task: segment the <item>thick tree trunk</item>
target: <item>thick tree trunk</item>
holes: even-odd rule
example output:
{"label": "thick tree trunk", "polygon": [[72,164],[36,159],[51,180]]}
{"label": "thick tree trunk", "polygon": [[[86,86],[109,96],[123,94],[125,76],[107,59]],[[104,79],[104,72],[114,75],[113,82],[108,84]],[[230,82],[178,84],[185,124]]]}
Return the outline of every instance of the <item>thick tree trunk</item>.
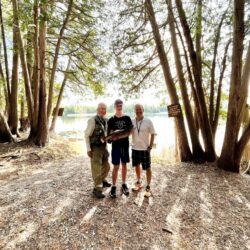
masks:
{"label": "thick tree trunk", "polygon": [[39,79],[40,75],[39,62],[39,27],[38,16],[39,0],[34,0],[33,11],[34,28],[33,43],[34,60],[33,69],[32,79],[33,93],[34,107],[33,118],[33,122],[31,130],[31,134],[36,134],[38,121],[38,113],[39,105],[38,101],[39,97]]}
{"label": "thick tree trunk", "polygon": [[10,106],[8,120],[9,127],[13,135],[15,135],[19,136],[18,129],[18,78],[19,58],[18,48],[17,27],[17,14],[18,13],[14,12],[13,19],[13,51],[12,72],[11,87],[10,102]]}
{"label": "thick tree trunk", "polygon": [[238,102],[238,111],[237,126],[238,130],[240,128],[244,114],[245,107],[247,103],[247,99],[249,94],[249,90],[250,72],[250,43],[249,41],[248,49],[245,62],[243,69],[242,78],[242,84],[240,90],[239,96],[240,98]]}
{"label": "thick tree trunk", "polygon": [[[145,3],[146,9],[150,22],[153,32],[158,54],[163,71],[167,88],[168,90],[171,101],[174,104],[179,104],[179,101],[177,93],[171,73],[168,61],[165,50],[156,20],[154,11],[151,0],[146,0]],[[181,161],[190,161],[192,158],[192,154],[189,146],[185,127],[184,122],[183,115],[182,113],[177,117],[175,118],[175,122],[176,128],[178,132],[177,134],[178,136],[178,143],[180,151],[180,157]]]}
{"label": "thick tree trunk", "polygon": [[48,98],[47,111],[48,121],[51,114],[52,110],[53,94],[54,90],[54,83],[55,75],[57,67],[58,57],[61,46],[61,43],[65,29],[66,29],[69,18],[72,10],[73,4],[73,0],[69,0],[68,5],[67,13],[62,26],[60,30],[59,35],[56,46],[52,69],[49,84],[49,91]]}
{"label": "thick tree trunk", "polygon": [[233,35],[233,45],[232,66],[229,97],[228,110],[225,135],[221,155],[218,161],[218,166],[223,169],[235,172],[239,172],[239,166],[236,164],[235,159],[236,148],[239,130],[237,124],[238,115],[237,111],[238,102],[239,98],[239,91],[242,81],[241,77],[242,63],[243,48],[244,32],[244,10],[245,0],[234,0],[234,17],[233,24],[234,22]]}
{"label": "thick tree trunk", "polygon": [[46,34],[47,12],[47,1],[45,0],[43,1],[42,1],[40,9],[41,13],[41,17],[39,31],[39,40],[40,62],[40,77],[39,98],[39,105],[38,124],[37,133],[34,141],[36,145],[41,146],[45,146],[45,145],[48,141],[48,128],[47,119],[46,98],[46,93],[45,64],[46,42]]}
{"label": "thick tree trunk", "polygon": [[236,146],[235,157],[234,163],[235,165],[234,169],[239,169],[240,167],[240,163],[243,152],[246,146],[250,139],[250,122],[249,122],[244,131],[241,137]]}
{"label": "thick tree trunk", "polygon": [[197,96],[199,104],[198,108],[200,109],[199,114],[200,112],[200,125],[203,138],[204,142],[204,145],[207,156],[207,160],[210,161],[214,161],[216,158],[216,156],[214,148],[214,143],[211,126],[209,120],[204,93],[202,85],[202,76],[200,72],[199,61],[197,57],[197,55],[194,49],[193,41],[191,35],[190,29],[186,19],[185,11],[184,11],[181,0],[176,0],[176,4],[184,34],[186,41],[192,66],[192,67],[194,78],[197,94]]}
{"label": "thick tree trunk", "polygon": [[0,141],[3,142],[15,142],[15,139],[11,133],[10,129],[9,128],[8,124],[2,112],[0,110]]}
{"label": "thick tree trunk", "polygon": [[64,74],[64,78],[61,86],[55,109],[55,113],[52,120],[50,128],[51,133],[52,132],[54,132],[55,127],[58,116],[58,113],[60,106],[64,91],[68,78],[68,74],[67,72],[69,71],[70,67],[71,59],[69,58],[66,70]]}
{"label": "thick tree trunk", "polygon": [[172,0],[168,0],[167,3],[168,4],[169,22],[171,36],[171,40],[173,48],[176,67],[177,73],[178,78],[182,96],[183,101],[187,120],[188,125],[192,144],[193,159],[199,159],[199,160],[204,158],[204,152],[199,141],[198,134],[195,125],[195,123],[191,106],[188,94],[185,77],[184,78],[183,68],[182,64],[176,36],[174,18],[172,7]]}
{"label": "thick tree trunk", "polygon": [[10,90],[11,92],[10,88],[9,73],[9,66],[8,61],[7,48],[5,34],[5,28],[3,23],[2,8],[2,4],[1,0],[0,1],[0,16],[1,28],[1,32],[3,45],[4,55],[5,68],[6,78],[5,76],[6,81],[8,97],[8,101],[10,97]]}

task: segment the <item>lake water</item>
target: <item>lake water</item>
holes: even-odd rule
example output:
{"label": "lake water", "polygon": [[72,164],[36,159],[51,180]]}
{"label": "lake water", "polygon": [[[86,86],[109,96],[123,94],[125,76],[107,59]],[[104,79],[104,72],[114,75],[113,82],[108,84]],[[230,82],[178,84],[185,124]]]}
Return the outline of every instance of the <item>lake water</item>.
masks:
{"label": "lake water", "polygon": [[[174,129],[174,118],[168,118],[167,114],[163,113],[159,114],[151,114],[146,117],[151,119],[155,127],[157,134],[156,138],[155,143],[156,144],[152,153],[155,156],[164,157],[174,157],[175,147],[175,141],[176,141]],[[66,137],[74,138],[77,140],[84,140],[84,131],[87,125],[87,121],[91,115],[87,115],[85,116],[69,116],[59,117],[56,126],[56,132]],[[218,129],[215,141],[216,147],[216,151],[219,153],[223,141],[224,133],[224,126],[219,126]]]}

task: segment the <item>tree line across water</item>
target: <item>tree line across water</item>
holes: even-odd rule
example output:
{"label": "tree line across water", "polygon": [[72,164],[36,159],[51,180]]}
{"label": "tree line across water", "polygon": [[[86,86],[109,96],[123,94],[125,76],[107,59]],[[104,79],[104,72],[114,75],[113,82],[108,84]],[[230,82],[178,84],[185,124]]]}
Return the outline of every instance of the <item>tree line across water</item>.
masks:
{"label": "tree line across water", "polygon": [[[70,115],[74,115],[92,114],[96,113],[96,106],[77,106],[73,105],[75,106],[68,106],[64,107],[64,110],[63,115],[65,116]],[[144,105],[144,111],[147,113],[151,113],[153,114],[160,113],[164,112],[165,114],[167,111],[167,107],[166,105],[162,106],[158,105],[154,106]],[[129,114],[133,114],[134,112],[134,105],[132,104],[128,104],[130,105],[125,104],[124,107],[124,112]],[[111,113],[110,114],[114,113],[114,105],[112,104],[107,106],[107,113]]]}
{"label": "tree line across water", "polygon": [[[164,81],[171,104],[179,104],[182,108],[182,112],[174,118],[181,161],[217,161],[218,166],[230,171],[239,172],[241,157],[250,137],[250,123],[246,116],[248,112],[247,100],[249,92],[250,56],[249,31],[249,21],[250,10],[249,1],[240,0],[228,1],[224,0],[214,1],[185,1],[177,0],[155,1],[151,0],[111,1],[76,1],[72,0],[58,1],[39,0],[27,1],[12,0],[12,5],[7,1],[0,1],[1,46],[0,77],[1,110],[0,115],[0,140],[5,141],[14,141],[19,134],[19,117],[24,118],[26,109],[30,124],[29,140],[39,146],[44,146],[48,142],[49,130],[53,131],[63,95],[66,87],[78,93],[88,94],[90,90],[101,95],[105,90],[105,85],[112,79],[118,82],[121,92],[130,95],[157,86]],[[216,156],[214,140],[222,110],[226,110],[226,129],[221,154]],[[106,67],[110,64],[114,65],[111,73]],[[189,144],[187,133],[190,134],[191,144]],[[55,107],[55,116],[51,114]],[[161,96],[166,95],[162,89]],[[18,110],[22,110],[20,116]]]}

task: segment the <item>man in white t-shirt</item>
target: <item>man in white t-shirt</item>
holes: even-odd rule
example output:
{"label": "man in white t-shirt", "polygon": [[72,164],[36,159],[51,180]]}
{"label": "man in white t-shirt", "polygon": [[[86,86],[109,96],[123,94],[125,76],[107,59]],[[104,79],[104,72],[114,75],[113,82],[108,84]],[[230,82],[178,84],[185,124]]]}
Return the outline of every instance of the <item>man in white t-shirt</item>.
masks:
{"label": "man in white t-shirt", "polygon": [[142,167],[142,169],[146,171],[147,182],[146,191],[149,194],[151,190],[150,187],[152,175],[151,164],[151,158],[150,153],[153,146],[154,140],[156,133],[152,121],[149,119],[144,117],[144,107],[140,104],[135,104],[135,113],[136,117],[132,121],[134,126],[132,134],[132,163],[136,173],[137,180],[135,185],[134,190],[138,190],[142,187],[141,178],[141,173],[140,164]]}

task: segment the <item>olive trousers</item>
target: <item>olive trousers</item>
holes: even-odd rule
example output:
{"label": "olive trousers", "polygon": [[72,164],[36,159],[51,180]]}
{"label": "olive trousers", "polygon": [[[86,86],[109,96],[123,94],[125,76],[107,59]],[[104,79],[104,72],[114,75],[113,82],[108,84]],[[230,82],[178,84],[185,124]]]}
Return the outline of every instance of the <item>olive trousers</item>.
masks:
{"label": "olive trousers", "polygon": [[94,146],[92,147],[92,151],[91,166],[92,176],[94,183],[95,188],[99,190],[102,190],[102,184],[103,182],[106,178],[108,174],[110,169],[110,165],[108,161],[109,153],[107,150],[106,145],[103,145],[99,146]]}

